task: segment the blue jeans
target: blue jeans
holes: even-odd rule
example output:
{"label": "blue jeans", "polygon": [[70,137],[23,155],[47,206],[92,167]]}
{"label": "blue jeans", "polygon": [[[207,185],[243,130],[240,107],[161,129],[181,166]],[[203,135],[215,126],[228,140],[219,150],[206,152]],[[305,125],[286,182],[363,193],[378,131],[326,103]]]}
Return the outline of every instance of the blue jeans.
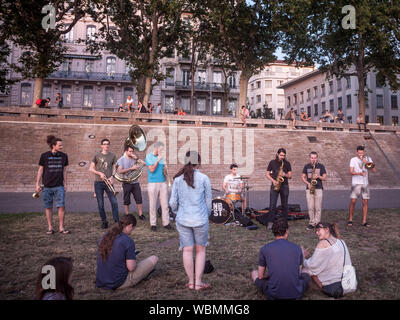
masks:
{"label": "blue jeans", "polygon": [[53,208],[53,199],[55,198],[57,208],[64,207],[65,207],[65,191],[64,186],[59,186],[57,187],[44,187],[42,193],[43,200],[44,206],[46,209],[51,208]]}
{"label": "blue jeans", "polygon": [[114,195],[103,181],[95,181],[94,185],[99,212],[102,222],[107,222],[106,214],[104,208],[104,191],[106,192],[111,204],[113,217],[115,222],[119,221],[118,208],[118,203],[116,198]]}
{"label": "blue jeans", "polygon": [[279,191],[275,191],[273,185],[271,185],[270,194],[270,200],[269,211],[275,215],[277,215],[278,212],[276,208],[277,206],[277,202],[279,195],[281,199],[282,211],[283,218],[284,216],[287,221],[288,211],[288,207],[289,189],[289,185],[287,184],[282,184]]}

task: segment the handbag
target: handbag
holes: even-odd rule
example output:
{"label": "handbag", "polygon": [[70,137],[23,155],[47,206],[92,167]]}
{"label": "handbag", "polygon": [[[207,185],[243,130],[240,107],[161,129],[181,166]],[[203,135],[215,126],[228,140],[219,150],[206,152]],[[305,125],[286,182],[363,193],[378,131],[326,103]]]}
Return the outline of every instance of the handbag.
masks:
{"label": "handbag", "polygon": [[355,269],[352,265],[345,265],[346,251],[345,247],[342,241],[340,240],[344,249],[344,258],[342,276],[340,281],[327,285],[322,287],[322,291],[327,295],[334,298],[338,298],[343,297],[344,294],[350,293],[356,291],[357,286],[357,282],[356,278]]}

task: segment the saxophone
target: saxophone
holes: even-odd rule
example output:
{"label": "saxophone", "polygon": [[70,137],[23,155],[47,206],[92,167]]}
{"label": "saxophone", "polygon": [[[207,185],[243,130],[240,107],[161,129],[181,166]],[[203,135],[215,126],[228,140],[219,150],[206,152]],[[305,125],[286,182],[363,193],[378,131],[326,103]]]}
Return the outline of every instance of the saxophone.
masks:
{"label": "saxophone", "polygon": [[316,187],[317,183],[317,181],[318,180],[314,179],[314,176],[315,172],[316,164],[313,164],[312,172],[311,177],[311,183],[310,194],[314,194],[315,192]]}
{"label": "saxophone", "polygon": [[282,159],[282,163],[279,170],[277,177],[277,183],[274,187],[274,191],[279,191],[282,183],[284,182],[284,178],[282,177],[284,161]]}

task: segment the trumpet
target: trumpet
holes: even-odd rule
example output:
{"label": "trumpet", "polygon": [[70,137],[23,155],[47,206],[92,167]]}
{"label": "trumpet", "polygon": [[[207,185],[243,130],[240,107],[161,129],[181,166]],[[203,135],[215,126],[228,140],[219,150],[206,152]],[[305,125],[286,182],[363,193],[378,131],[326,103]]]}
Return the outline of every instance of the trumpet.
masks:
{"label": "trumpet", "polygon": [[114,195],[115,197],[118,193],[115,189],[114,187],[108,179],[109,178],[106,178],[103,180],[108,188]]}
{"label": "trumpet", "polygon": [[361,159],[363,162],[364,157],[367,161],[364,165],[367,170],[370,170],[374,168],[375,166],[375,164],[371,161],[370,163],[368,160],[369,158],[367,154],[365,144],[363,144],[365,153],[363,157]]}
{"label": "trumpet", "polygon": [[38,199],[39,197],[40,199],[40,194],[44,187],[44,185],[40,185],[40,190],[38,192],[36,191],[32,194],[32,198]]}

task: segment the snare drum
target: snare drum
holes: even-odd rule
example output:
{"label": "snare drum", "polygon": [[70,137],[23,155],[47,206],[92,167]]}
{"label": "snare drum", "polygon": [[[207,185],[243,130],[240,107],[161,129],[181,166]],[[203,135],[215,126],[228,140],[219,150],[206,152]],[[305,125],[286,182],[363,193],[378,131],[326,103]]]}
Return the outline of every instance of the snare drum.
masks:
{"label": "snare drum", "polygon": [[232,201],[241,201],[241,194],[239,193],[230,193],[226,195],[226,199],[227,198]]}
{"label": "snare drum", "polygon": [[231,218],[234,207],[230,199],[218,197],[212,200],[212,207],[211,214],[209,217],[210,222],[217,224],[225,224]]}

